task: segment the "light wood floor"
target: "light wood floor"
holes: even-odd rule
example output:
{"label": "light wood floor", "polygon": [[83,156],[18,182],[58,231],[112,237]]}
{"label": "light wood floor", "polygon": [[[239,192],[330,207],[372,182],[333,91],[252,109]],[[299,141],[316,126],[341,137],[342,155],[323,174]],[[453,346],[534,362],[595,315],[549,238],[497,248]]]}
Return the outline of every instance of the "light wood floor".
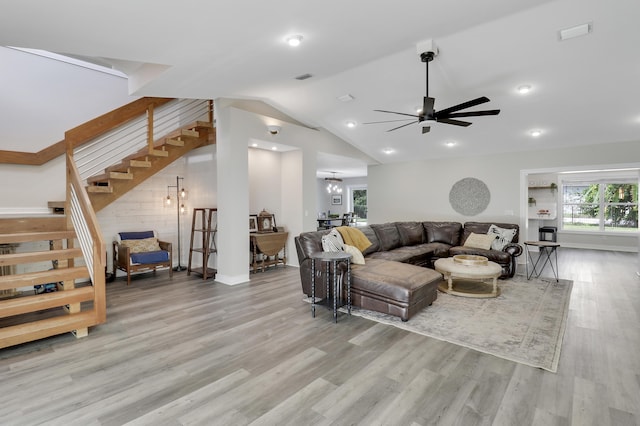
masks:
{"label": "light wood floor", "polygon": [[284,425],[350,425],[639,425],[640,419],[640,280],[636,275],[638,254],[560,249],[560,276],[574,281],[567,332],[557,375],[357,317],[340,317],[337,325],[332,322],[330,312],[322,308],[312,320],[308,303],[303,302],[297,268],[289,267],[252,275],[250,283],[231,287],[176,272],[172,281],[165,272],[134,279],[130,288],[120,279],[108,285],[108,323],[91,330],[88,337],[80,340],[64,335],[0,351],[0,425],[117,425],[126,424],[149,425]]}

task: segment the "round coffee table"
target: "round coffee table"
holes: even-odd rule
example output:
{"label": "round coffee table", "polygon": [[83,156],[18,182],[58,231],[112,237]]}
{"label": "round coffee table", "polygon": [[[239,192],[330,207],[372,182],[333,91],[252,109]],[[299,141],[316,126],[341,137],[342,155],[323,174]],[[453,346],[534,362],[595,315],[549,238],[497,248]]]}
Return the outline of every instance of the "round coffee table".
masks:
{"label": "round coffee table", "polygon": [[[434,264],[435,270],[443,274],[446,282],[442,282],[439,286],[440,291],[457,296],[477,298],[491,298],[496,297],[500,294],[500,290],[497,284],[497,278],[502,274],[502,267],[495,262],[491,262],[485,257],[479,256],[461,255],[450,258],[438,259]],[[483,281],[491,279],[493,283],[486,283]]]}

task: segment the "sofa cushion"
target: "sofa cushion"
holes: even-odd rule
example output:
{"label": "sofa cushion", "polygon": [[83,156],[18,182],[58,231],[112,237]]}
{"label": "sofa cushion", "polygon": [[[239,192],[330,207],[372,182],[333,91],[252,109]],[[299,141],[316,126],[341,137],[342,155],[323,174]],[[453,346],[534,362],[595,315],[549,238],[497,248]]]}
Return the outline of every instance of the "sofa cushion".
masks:
{"label": "sofa cushion", "polygon": [[509,229],[501,228],[497,226],[492,224],[488,230],[487,234],[492,235],[497,235],[497,237],[492,243],[491,248],[495,250],[502,250],[507,244],[511,243],[513,239],[517,232],[517,229],[513,228]]}
{"label": "sofa cushion", "polygon": [[401,246],[400,234],[399,233],[395,223],[387,223],[383,224],[375,224],[370,226],[376,234],[380,243],[380,251],[388,251],[396,248]]}
{"label": "sofa cushion", "polygon": [[481,234],[471,233],[464,243],[464,247],[475,248],[487,250],[491,249],[492,243],[498,236],[494,234]]}
{"label": "sofa cushion", "polygon": [[120,238],[120,240],[133,240],[151,238],[155,237],[154,231],[143,231],[141,232],[121,232],[118,234]]}
{"label": "sofa cushion", "polygon": [[371,245],[366,249],[362,251],[363,255],[366,256],[371,253],[376,252],[380,250],[380,246],[378,238],[376,234],[373,229],[369,226],[359,227],[359,228],[371,243]]}
{"label": "sofa cushion", "polygon": [[363,265],[365,264],[365,260],[362,254],[362,253],[357,247],[345,244],[343,247],[344,247],[344,252],[352,255],[351,262],[353,264]]}
{"label": "sofa cushion", "polygon": [[[471,233],[486,234],[492,224],[501,228],[508,229],[515,229],[519,230],[519,226],[516,224],[503,223],[495,222],[466,222],[464,225],[462,238],[460,243],[457,245],[463,245],[466,240]],[[514,243],[518,243],[518,234],[517,232],[512,241]]]}
{"label": "sofa cushion", "polygon": [[424,243],[425,239],[424,232],[425,234],[424,228],[421,223],[417,222],[397,222],[396,226],[399,233],[402,246],[411,246]]}
{"label": "sofa cushion", "polygon": [[437,242],[447,244],[451,246],[459,245],[460,241],[460,236],[462,232],[462,225],[457,222],[422,222],[426,232],[426,243],[432,243]]}
{"label": "sofa cushion", "polygon": [[131,253],[139,253],[159,251],[160,247],[157,238],[153,237],[152,238],[136,239],[130,239],[124,240],[120,243],[124,246],[129,247]]}
{"label": "sofa cushion", "polygon": [[323,252],[340,252],[344,250],[343,248],[344,244],[341,234],[334,228],[327,234],[321,237]]}
{"label": "sofa cushion", "polygon": [[157,251],[143,252],[137,253],[133,253],[130,255],[132,264],[149,264],[165,262],[169,261],[169,255],[167,251],[159,250]]}
{"label": "sofa cushion", "polygon": [[[422,266],[429,265],[432,257],[437,256],[435,252],[441,252],[442,247],[442,243],[425,243],[412,246],[404,246],[388,251],[382,251],[371,254],[366,258],[390,260]],[[445,252],[448,251],[448,246],[446,246]]]}

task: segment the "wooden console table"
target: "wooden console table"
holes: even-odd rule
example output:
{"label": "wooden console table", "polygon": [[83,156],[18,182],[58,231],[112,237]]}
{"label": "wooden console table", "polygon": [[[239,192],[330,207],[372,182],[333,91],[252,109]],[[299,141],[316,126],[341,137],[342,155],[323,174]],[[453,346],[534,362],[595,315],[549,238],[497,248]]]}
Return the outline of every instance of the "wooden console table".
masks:
{"label": "wooden console table", "polygon": [[[286,243],[288,236],[288,232],[274,232],[272,233],[256,233],[250,234],[250,247],[252,255],[252,261],[251,265],[255,274],[259,265],[262,272],[268,266],[281,264],[286,265]],[[279,254],[282,250],[284,256],[280,257]]]}

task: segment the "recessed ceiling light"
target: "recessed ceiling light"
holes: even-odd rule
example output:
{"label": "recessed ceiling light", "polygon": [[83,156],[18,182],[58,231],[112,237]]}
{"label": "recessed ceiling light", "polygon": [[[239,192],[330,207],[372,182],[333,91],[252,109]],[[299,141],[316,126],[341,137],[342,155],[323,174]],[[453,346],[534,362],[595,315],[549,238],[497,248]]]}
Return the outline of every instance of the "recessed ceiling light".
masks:
{"label": "recessed ceiling light", "polygon": [[449,141],[444,144],[448,147],[452,147],[456,145],[456,142],[454,141]]}
{"label": "recessed ceiling light", "polygon": [[532,90],[532,86],[527,84],[523,85],[522,85],[517,88],[518,93],[522,94],[526,94],[530,92]]}
{"label": "recessed ceiling light", "polygon": [[253,143],[252,146],[252,147],[256,148],[254,147],[258,147],[258,144],[257,143]]}
{"label": "recessed ceiling light", "polygon": [[357,125],[358,124],[354,121],[347,121],[346,124],[347,127],[350,128],[355,128]]}
{"label": "recessed ceiling light", "polygon": [[538,129],[534,129],[529,132],[529,134],[533,137],[538,137],[542,135],[542,130]]}
{"label": "recessed ceiling light", "polygon": [[592,32],[592,23],[586,23],[580,25],[560,30],[558,33],[560,41],[564,41],[569,39],[587,35]]}
{"label": "recessed ceiling light", "polygon": [[278,148],[275,146],[274,145],[271,149],[271,150],[276,151]]}
{"label": "recessed ceiling light", "polygon": [[394,149],[390,148],[384,148],[382,152],[388,155],[392,154],[396,151]]}
{"label": "recessed ceiling light", "polygon": [[302,35],[294,35],[287,37],[286,41],[290,47],[296,47],[300,45],[303,38]]}

